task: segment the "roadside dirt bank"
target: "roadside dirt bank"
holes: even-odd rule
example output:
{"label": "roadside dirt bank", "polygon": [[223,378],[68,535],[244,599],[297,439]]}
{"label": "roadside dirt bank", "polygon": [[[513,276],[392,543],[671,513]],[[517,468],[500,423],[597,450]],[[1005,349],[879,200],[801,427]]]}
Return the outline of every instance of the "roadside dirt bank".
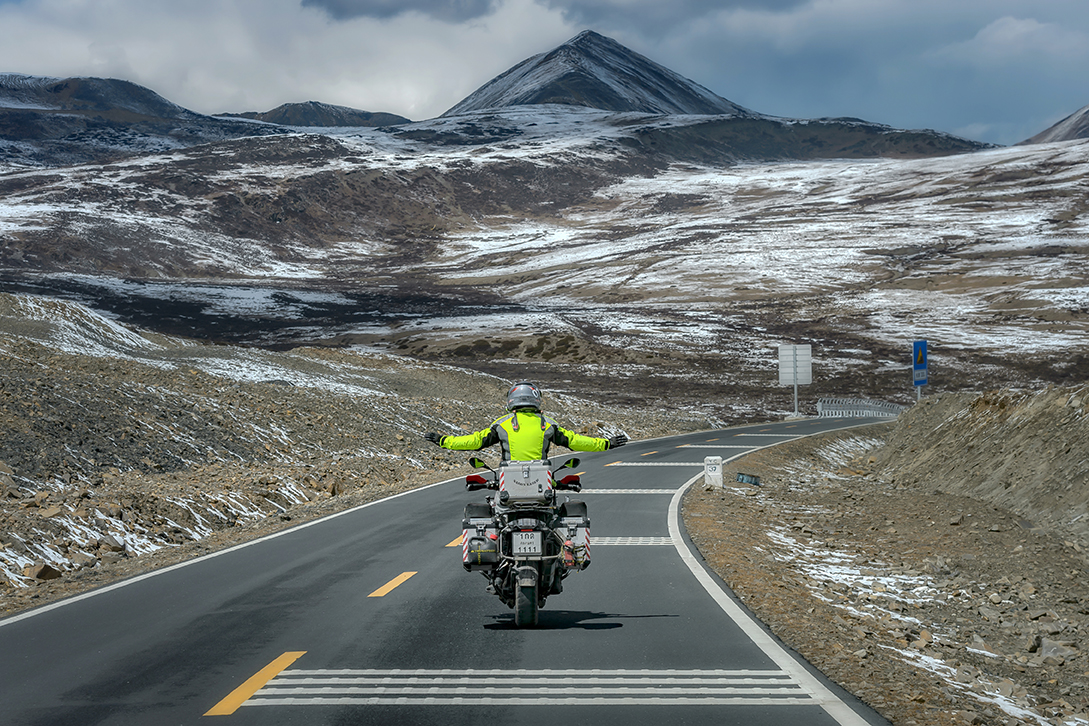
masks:
{"label": "roadside dirt bank", "polygon": [[[1089,626],[1089,583],[1081,518],[1089,493],[1082,462],[1089,454],[1086,386],[1028,393],[1001,391],[979,394],[948,394],[914,407],[896,422],[808,438],[757,452],[727,464],[724,489],[708,490],[697,484],[686,496],[683,513],[686,527],[706,560],[740,597],[787,644],[898,726],[973,724],[1088,724],[1089,716],[1089,661],[1084,654]],[[735,483],[737,472],[760,476],[760,486]]]}
{"label": "roadside dirt bank", "polygon": [[[484,428],[501,412],[508,381],[475,372],[386,355],[304,348],[281,353],[156,338],[157,342],[109,327],[103,320],[86,319],[72,333],[82,350],[95,341],[108,355],[79,355],[0,333],[0,607],[1,617],[258,537],[274,531],[468,471],[466,453],[441,450],[422,439],[427,430],[449,433]],[[546,394],[547,411],[568,428],[595,436],[622,430],[636,439],[704,427],[706,423],[647,409],[602,407],[576,397]]]}

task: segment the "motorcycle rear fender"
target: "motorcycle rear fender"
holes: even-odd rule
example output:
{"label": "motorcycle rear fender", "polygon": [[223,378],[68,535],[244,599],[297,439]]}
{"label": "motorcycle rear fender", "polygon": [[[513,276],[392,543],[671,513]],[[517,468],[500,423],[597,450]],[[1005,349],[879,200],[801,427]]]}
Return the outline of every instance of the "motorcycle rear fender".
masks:
{"label": "motorcycle rear fender", "polygon": [[518,587],[529,587],[537,585],[538,573],[535,567],[518,567],[517,575]]}

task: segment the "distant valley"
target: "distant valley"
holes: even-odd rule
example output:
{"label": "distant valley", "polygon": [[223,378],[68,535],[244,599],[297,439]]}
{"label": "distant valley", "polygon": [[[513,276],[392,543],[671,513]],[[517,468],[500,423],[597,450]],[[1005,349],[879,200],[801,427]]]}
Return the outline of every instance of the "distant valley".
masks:
{"label": "distant valley", "polygon": [[[660,398],[679,407],[734,405],[738,417],[787,402],[772,373],[775,346],[782,342],[812,343],[819,360],[815,395],[863,395],[904,402],[913,394],[905,371],[911,339],[932,340],[935,387],[955,388],[1061,382],[1089,374],[1084,342],[1089,316],[1085,229],[1088,142],[1077,140],[1000,149],[928,130],[899,130],[855,119],[784,120],[742,108],[601,36],[586,32],[555,51],[527,59],[436,119],[377,126],[285,126],[275,121],[202,117],[118,83],[83,83],[110,112],[81,109],[74,89],[65,112],[34,107],[52,86],[23,80],[22,108],[0,107],[6,164],[0,178],[0,288],[77,299],[135,325],[211,341],[288,348],[296,345],[367,346],[511,376],[538,376],[558,390],[582,391],[615,400]],[[155,116],[171,119],[175,129],[156,136]],[[72,165],[79,154],[110,156]],[[83,130],[64,135],[65,122]]]}

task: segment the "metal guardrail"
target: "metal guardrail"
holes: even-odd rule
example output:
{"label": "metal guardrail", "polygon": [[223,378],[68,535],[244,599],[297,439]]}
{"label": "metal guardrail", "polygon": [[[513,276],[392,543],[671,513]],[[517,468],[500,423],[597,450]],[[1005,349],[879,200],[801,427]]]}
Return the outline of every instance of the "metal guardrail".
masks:
{"label": "metal guardrail", "polygon": [[817,407],[819,417],[896,417],[909,407],[906,406],[868,399],[836,398],[823,398],[818,400]]}

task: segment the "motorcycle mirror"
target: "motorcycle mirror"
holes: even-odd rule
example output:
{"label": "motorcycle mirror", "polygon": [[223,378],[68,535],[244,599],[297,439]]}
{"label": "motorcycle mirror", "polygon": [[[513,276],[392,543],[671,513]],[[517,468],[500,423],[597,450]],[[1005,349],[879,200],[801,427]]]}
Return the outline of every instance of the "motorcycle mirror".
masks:
{"label": "motorcycle mirror", "polygon": [[469,463],[472,467],[477,468],[483,468],[491,470],[491,468],[482,459],[475,457],[469,458]]}
{"label": "motorcycle mirror", "polygon": [[581,463],[579,458],[572,458],[565,462],[561,467],[568,468],[573,468],[577,467]]}

